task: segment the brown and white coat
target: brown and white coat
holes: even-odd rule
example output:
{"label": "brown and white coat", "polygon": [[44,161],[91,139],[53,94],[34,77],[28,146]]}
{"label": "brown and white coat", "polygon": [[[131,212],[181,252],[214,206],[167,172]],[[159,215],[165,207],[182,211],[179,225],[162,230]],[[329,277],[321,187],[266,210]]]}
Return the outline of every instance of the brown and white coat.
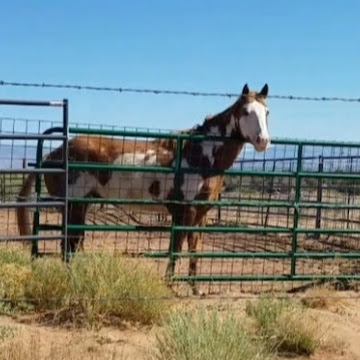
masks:
{"label": "brown and white coat", "polygon": [[[270,139],[267,126],[268,109],[265,102],[268,91],[267,84],[259,93],[250,91],[246,84],[241,94],[235,103],[221,113],[206,118],[202,124],[183,132],[226,137],[230,138],[226,140],[183,140],[181,167],[223,170],[230,168],[246,142],[251,142],[257,151],[264,151],[270,143]],[[170,200],[174,198],[174,173],[146,173],[138,171],[70,171],[68,187],[69,197],[90,197]],[[112,164],[173,166],[175,161],[176,140],[157,140],[149,141],[118,139],[99,136],[79,136],[69,140],[69,159],[73,161]],[[212,175],[199,173],[183,174],[180,180],[180,191],[177,195],[179,200],[216,200],[222,188],[223,177],[219,175]],[[169,213],[173,215],[177,224],[191,226],[204,225],[209,206],[188,205],[126,205],[128,209],[133,210],[137,208]],[[44,177],[47,189],[50,195],[60,197],[64,195],[64,182],[60,175],[47,173]],[[68,210],[68,223],[73,224],[84,224],[88,205],[83,203],[72,203]],[[18,208],[18,224],[21,235],[28,235],[30,230],[28,215],[25,208]],[[68,250],[75,251],[85,235],[82,231],[69,231]],[[23,201],[30,196],[34,176],[29,174],[19,194],[19,200]],[[196,250],[199,244],[199,235],[191,232],[188,236],[189,251]],[[178,232],[175,243],[175,251],[180,252],[187,234]],[[59,147],[47,156],[47,160],[59,160],[62,156],[62,148]],[[189,268],[189,275],[196,275],[196,258],[191,258]],[[172,272],[174,264],[169,262],[168,273]]]}

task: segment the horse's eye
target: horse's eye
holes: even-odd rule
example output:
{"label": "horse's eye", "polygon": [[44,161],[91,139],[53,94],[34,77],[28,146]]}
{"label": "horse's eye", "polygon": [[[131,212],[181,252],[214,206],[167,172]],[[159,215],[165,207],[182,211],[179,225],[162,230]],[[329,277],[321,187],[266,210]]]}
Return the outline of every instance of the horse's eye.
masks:
{"label": "horse's eye", "polygon": [[245,116],[249,116],[250,114],[248,110],[244,108],[242,111],[242,115]]}

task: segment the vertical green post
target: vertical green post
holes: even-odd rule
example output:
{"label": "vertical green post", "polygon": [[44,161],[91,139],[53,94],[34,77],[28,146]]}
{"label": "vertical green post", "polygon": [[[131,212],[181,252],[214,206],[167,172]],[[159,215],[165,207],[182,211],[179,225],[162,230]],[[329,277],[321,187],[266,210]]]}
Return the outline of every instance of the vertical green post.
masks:
{"label": "vertical green post", "polygon": [[301,180],[299,175],[302,169],[302,162],[303,144],[299,143],[298,147],[297,160],[297,167],[295,177],[295,192],[294,207],[293,230],[292,238],[291,261],[291,265],[290,276],[292,277],[296,275],[296,259],[295,254],[297,251],[297,233],[296,231],[298,227],[299,215],[299,209],[298,205],[300,200]]}
{"label": "vertical green post", "polygon": [[[40,214],[40,210],[38,206],[37,206],[34,213],[33,232],[34,237],[32,241],[32,251],[31,249],[32,256],[37,256],[38,254],[38,239],[36,236],[39,232]],[[36,168],[39,169],[42,167],[43,142],[43,141],[44,140],[40,139],[39,138],[37,146],[36,159]],[[35,183],[36,201],[38,202],[41,196],[41,175],[40,173],[36,173],[35,178]]]}
{"label": "vertical green post", "polygon": [[64,248],[64,260],[69,260],[68,241],[68,232],[67,228],[68,224],[68,177],[69,176],[68,167],[69,154],[68,149],[69,127],[68,100],[63,98],[63,136],[64,134],[62,157],[64,173],[64,192],[63,197],[64,205],[62,211],[62,232]]}
{"label": "vertical green post", "polygon": [[[183,140],[181,137],[178,137],[176,141],[177,143],[175,157],[174,181],[173,200],[179,200],[181,173],[182,149]],[[169,258],[169,267],[171,274],[167,274],[172,276],[174,275],[175,265],[175,259],[174,252],[175,254],[176,234],[176,228],[175,230],[176,222],[176,217],[174,213],[172,215],[171,231],[170,234]]]}

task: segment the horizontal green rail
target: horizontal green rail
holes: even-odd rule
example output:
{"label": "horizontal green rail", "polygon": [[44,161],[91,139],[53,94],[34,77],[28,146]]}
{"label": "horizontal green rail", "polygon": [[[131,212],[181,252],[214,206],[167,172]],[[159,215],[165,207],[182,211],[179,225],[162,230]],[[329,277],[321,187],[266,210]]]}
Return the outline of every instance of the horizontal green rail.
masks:
{"label": "horizontal green rail", "polygon": [[348,229],[340,228],[342,229],[332,228],[298,228],[293,230],[298,233],[307,233],[326,234],[360,234],[360,228],[352,229]]}
{"label": "horizontal green rail", "polygon": [[188,139],[195,140],[227,140],[238,141],[237,137],[231,137],[213,136],[198,134],[188,134],[177,132],[160,132],[136,130],[125,130],[127,129],[120,130],[98,129],[79,128],[75,127],[69,127],[69,134],[84,134],[88,135],[111,136],[121,136],[141,138],[166,139],[173,139],[175,140],[180,139],[184,140]]}
{"label": "horizontal green rail", "polygon": [[349,173],[343,172],[345,173],[328,173],[324,172],[320,173],[308,172],[302,172],[298,174],[298,175],[303,178],[316,178],[321,179],[319,178],[336,179],[346,179],[353,180],[360,179],[360,174]]}
{"label": "horizontal green rail", "polygon": [[[311,233],[336,234],[360,234],[360,228],[355,229],[331,228],[317,229],[319,228],[299,228],[295,229],[283,227],[252,227],[230,226],[209,226],[205,227],[199,226],[184,226],[178,225],[173,227],[175,231],[188,232],[217,233],[291,233],[294,231],[297,233],[302,233],[306,234]],[[171,230],[171,226],[157,226],[135,225],[111,225],[69,224],[67,229],[74,231],[115,231],[132,232],[136,231],[151,232],[168,232]],[[61,226],[42,225],[38,228],[41,230],[58,230]]]}
{"label": "horizontal green rail", "polygon": [[[317,178],[340,179],[350,179],[348,180],[360,179],[360,174],[348,173],[328,173],[324,172],[320,173],[314,172],[301,172],[297,173],[295,172],[273,171],[272,172],[266,171],[236,170],[231,169],[229,170],[224,170],[200,168],[181,168],[179,171],[184,174],[195,174],[200,173],[206,175],[214,175],[219,174],[223,175],[240,176],[276,177],[293,177],[297,176],[303,178]],[[70,162],[68,166],[70,170],[99,171],[113,171],[136,172],[165,173],[174,173],[174,167],[153,166],[123,165],[103,164],[87,162]],[[52,167],[51,164],[48,166]]]}
{"label": "horizontal green rail", "polygon": [[259,207],[268,207],[266,206],[275,207],[293,207],[294,204],[283,201],[273,202],[269,201],[259,202],[249,201],[235,200],[231,201],[223,200],[183,200],[179,201],[175,200],[164,200],[142,199],[127,199],[93,198],[69,198],[69,202],[76,203],[99,204],[130,204],[157,205],[200,205],[223,206],[227,207],[230,206],[236,206]]}
{"label": "horizontal green rail", "polygon": [[[322,259],[329,258],[339,258],[360,259],[360,252],[356,252],[352,253],[348,252],[300,252],[292,254],[291,252],[241,252],[233,251],[212,252],[206,251],[208,252],[189,252],[173,253],[173,256],[181,258],[185,258],[189,257],[196,258],[287,258],[289,259],[293,256],[297,258],[305,258],[314,259],[318,258]],[[169,257],[169,252],[165,251],[159,252],[145,252],[142,254],[146,257],[165,258]]]}
{"label": "horizontal green rail", "polygon": [[213,232],[232,233],[240,232],[245,233],[256,233],[260,232],[277,233],[288,233],[292,231],[291,229],[278,227],[258,227],[254,228],[250,227],[228,226],[210,226],[206,227],[188,226],[183,226],[177,225],[175,227],[176,231],[191,232],[202,232],[211,233]]}
{"label": "horizontal green rail", "polygon": [[196,275],[192,276],[188,275],[177,275],[173,276],[172,281],[204,281],[209,282],[226,281],[230,282],[235,281],[308,281],[331,280],[360,280],[360,275],[324,275],[326,274],[318,275],[289,275],[286,274],[282,275],[236,275],[232,276],[220,275]]}
{"label": "horizontal green rail", "polygon": [[[288,233],[293,231],[291,229],[274,227],[264,228],[265,227],[253,228],[248,227],[228,226],[210,226],[206,227],[190,226],[182,226],[174,226],[174,231],[191,232],[204,232],[209,233],[213,232],[234,233],[238,232],[249,233],[265,232],[278,233]],[[74,231],[82,231],[80,230],[89,231],[127,231],[131,232],[135,231],[158,232],[166,232],[171,231],[172,227],[170,226],[157,226],[135,225],[109,225],[69,224],[67,229]]]}
{"label": "horizontal green rail", "polygon": [[300,139],[282,138],[273,138],[271,141],[272,144],[287,145],[294,145],[296,146],[301,144],[305,146],[316,146],[331,147],[360,148],[360,143],[358,142],[333,141],[319,140]]}
{"label": "horizontal green rail", "polygon": [[360,204],[328,203],[302,202],[297,203],[285,201],[264,201],[230,200],[183,200],[179,201],[175,200],[164,200],[142,199],[134,199],[102,198],[81,198],[75,197],[73,198],[69,198],[69,202],[76,203],[99,204],[113,204],[160,205],[201,205],[222,206],[227,207],[231,206],[254,207],[268,207],[291,208],[295,207],[312,208],[344,209],[360,209]]}
{"label": "horizontal green rail", "polygon": [[41,224],[38,225],[38,230],[41,231],[60,231],[62,230],[62,226],[60,225]]}
{"label": "horizontal green rail", "polygon": [[[290,253],[270,252],[233,252],[229,251],[213,252],[189,252],[183,251],[185,252],[174,252],[172,256],[179,258],[185,258],[189,257],[194,258],[290,258]],[[170,255],[168,251],[147,251],[141,254],[145,257],[156,258],[166,258]]]}
{"label": "horizontal green rail", "polygon": [[[174,173],[174,167],[153,166],[143,165],[145,166],[133,165],[122,165],[104,164],[88,162],[69,162],[68,166],[70,170],[103,171],[113,171],[136,172],[151,172],[156,173],[160,172],[169,173]],[[217,174],[238,176],[242,175],[247,176],[263,176],[292,177],[296,173],[290,172],[284,172],[280,171],[276,172],[258,171],[236,170],[221,170],[217,169],[195,168],[180,168],[178,172],[185,174],[197,174],[199,173],[207,175],[215,175]]]}

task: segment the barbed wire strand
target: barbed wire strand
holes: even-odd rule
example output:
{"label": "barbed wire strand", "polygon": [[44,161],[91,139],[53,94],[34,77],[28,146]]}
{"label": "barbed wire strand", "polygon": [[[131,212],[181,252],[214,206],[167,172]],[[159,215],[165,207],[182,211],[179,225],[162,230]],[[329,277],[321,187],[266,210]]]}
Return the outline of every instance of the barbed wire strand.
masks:
{"label": "barbed wire strand", "polygon": [[[184,90],[147,89],[141,88],[118,87],[85,85],[65,84],[26,82],[17,82],[0,80],[0,86],[23,87],[46,88],[67,89],[74,90],[97,91],[109,92],[126,93],[132,93],[153,94],[157,95],[161,94],[166,95],[181,95],[188,96],[211,97],[225,97],[230,98],[239,96],[239,93],[215,92],[190,91]],[[340,97],[329,97],[323,96],[319,97],[284,95],[269,95],[268,98],[282,100],[313,101],[347,102],[360,102],[360,97],[356,98]]]}

